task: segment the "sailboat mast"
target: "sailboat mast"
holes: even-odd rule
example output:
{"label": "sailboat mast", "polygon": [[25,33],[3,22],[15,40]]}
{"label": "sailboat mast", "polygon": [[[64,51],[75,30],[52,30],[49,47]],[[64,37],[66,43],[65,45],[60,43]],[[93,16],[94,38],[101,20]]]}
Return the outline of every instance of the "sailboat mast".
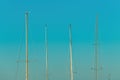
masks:
{"label": "sailboat mast", "polygon": [[73,78],[73,74],[72,63],[72,35],[71,24],[69,26],[69,32],[70,44],[70,76],[71,80],[75,79]]}
{"label": "sailboat mast", "polygon": [[25,20],[26,32],[26,80],[28,80],[28,12],[26,12],[25,15]]}
{"label": "sailboat mast", "polygon": [[45,46],[46,58],[46,80],[48,80],[48,47],[47,34],[47,23],[45,26]]}
{"label": "sailboat mast", "polygon": [[108,80],[111,80],[111,74],[108,74]]}
{"label": "sailboat mast", "polygon": [[98,80],[98,14],[96,17],[96,23],[95,36],[95,80]]}

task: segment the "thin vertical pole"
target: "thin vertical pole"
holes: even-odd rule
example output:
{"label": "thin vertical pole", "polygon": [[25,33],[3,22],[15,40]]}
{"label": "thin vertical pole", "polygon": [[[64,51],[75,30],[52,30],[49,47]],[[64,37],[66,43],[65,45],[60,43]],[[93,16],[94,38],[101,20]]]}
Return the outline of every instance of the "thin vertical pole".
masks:
{"label": "thin vertical pole", "polygon": [[25,20],[26,32],[26,80],[28,80],[28,12],[26,12],[25,15]]}
{"label": "thin vertical pole", "polygon": [[96,17],[96,23],[95,36],[95,80],[98,80],[98,14]]}
{"label": "thin vertical pole", "polygon": [[45,30],[45,46],[46,58],[46,80],[48,80],[48,47],[47,34],[47,25],[46,23]]}
{"label": "thin vertical pole", "polygon": [[70,24],[69,28],[69,32],[70,44],[70,76],[71,80],[75,79],[73,78],[73,74],[72,63],[72,35],[71,24]]}
{"label": "thin vertical pole", "polygon": [[108,74],[108,80],[111,80],[111,74]]}

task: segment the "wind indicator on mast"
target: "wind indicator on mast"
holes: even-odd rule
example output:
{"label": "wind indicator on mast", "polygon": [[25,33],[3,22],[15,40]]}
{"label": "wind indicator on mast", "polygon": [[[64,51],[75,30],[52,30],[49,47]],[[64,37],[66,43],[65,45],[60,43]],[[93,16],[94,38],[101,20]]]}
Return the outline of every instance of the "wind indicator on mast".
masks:
{"label": "wind indicator on mast", "polygon": [[74,80],[73,75],[73,74],[72,61],[72,35],[71,24],[69,26],[69,34],[70,44],[69,42],[70,46],[69,44],[70,48],[70,80]]}
{"label": "wind indicator on mast", "polygon": [[47,32],[47,23],[45,26],[45,47],[46,59],[46,80],[48,80],[48,42],[47,37],[48,39],[47,35],[48,37]]}
{"label": "wind indicator on mast", "polygon": [[26,39],[26,80],[28,80],[28,12],[26,12],[25,15],[25,20],[26,32],[26,37],[25,35]]}

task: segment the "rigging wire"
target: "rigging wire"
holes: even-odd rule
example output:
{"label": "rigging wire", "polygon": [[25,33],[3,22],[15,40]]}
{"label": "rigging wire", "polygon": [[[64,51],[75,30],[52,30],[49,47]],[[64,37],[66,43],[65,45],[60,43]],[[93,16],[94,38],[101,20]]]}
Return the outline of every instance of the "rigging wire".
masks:
{"label": "rigging wire", "polygon": [[23,33],[21,38],[20,39],[20,43],[18,49],[18,53],[16,66],[15,79],[16,80],[18,80],[18,76],[19,68],[19,62],[21,58],[22,47],[23,45],[22,46],[23,40],[24,33]]}

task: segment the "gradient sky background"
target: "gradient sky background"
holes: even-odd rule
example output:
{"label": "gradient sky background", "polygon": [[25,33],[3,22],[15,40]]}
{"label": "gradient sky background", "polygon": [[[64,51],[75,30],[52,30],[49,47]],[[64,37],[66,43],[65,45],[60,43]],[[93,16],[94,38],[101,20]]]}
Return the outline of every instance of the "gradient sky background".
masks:
{"label": "gradient sky background", "polygon": [[[18,76],[19,80],[25,80],[25,62],[24,64],[25,56],[25,12],[29,10],[29,60],[31,61],[29,64],[29,80],[45,80],[45,56],[44,27],[47,22],[48,26],[48,34],[49,66],[49,80],[70,80],[69,65],[69,41],[68,26],[71,22],[72,26],[73,49],[73,71],[78,73],[74,73],[74,80],[94,80],[94,71],[90,69],[94,66],[94,42],[95,28],[95,24],[96,14],[99,13],[99,68],[103,67],[103,70],[99,70],[99,80],[107,80],[109,72],[111,75],[112,80],[119,80],[120,78],[119,74],[120,74],[120,47],[120,0],[0,0],[0,80],[16,80],[16,71],[17,65],[16,61],[18,60],[18,54],[20,51],[20,60],[23,60],[19,64]],[[19,51],[20,44],[23,48]]]}

